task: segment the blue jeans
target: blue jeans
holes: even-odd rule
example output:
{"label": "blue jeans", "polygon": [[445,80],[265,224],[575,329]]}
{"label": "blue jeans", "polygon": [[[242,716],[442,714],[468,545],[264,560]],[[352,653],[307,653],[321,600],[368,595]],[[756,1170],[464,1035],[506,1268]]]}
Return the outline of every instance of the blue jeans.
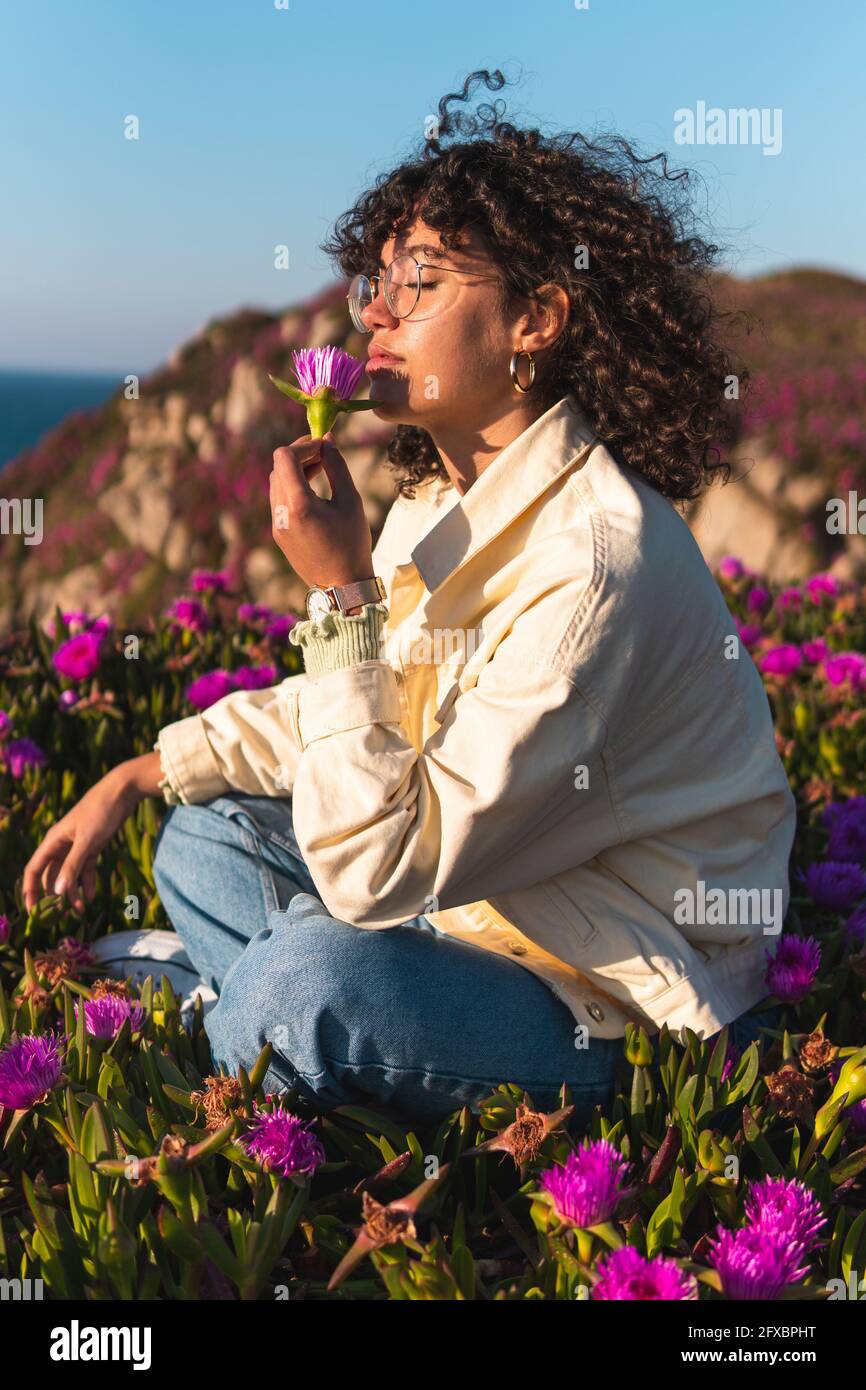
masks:
{"label": "blue jeans", "polygon": [[576,1110],[570,1124],[585,1127],[595,1103],[610,1106],[624,1041],[591,1038],[587,1048],[576,1050],[574,1018],[545,982],[515,962],[441,932],[424,915],[382,930],[360,929],[332,917],[318,896],[292,830],[291,798],[230,793],[200,804],[168,806],[155,844],[154,875],[162,903],[194,967],[220,997],[205,1020],[214,1063],[232,1073],[251,1066],[267,1040],[275,1047],[264,1087],[272,1092],[292,1088],[323,1111],[342,1104],[385,1104],[406,1120],[437,1121],[465,1104],[473,1109],[502,1082],[512,1082],[528,1091],[537,1108],[554,1109],[562,1080],[569,1084]]}

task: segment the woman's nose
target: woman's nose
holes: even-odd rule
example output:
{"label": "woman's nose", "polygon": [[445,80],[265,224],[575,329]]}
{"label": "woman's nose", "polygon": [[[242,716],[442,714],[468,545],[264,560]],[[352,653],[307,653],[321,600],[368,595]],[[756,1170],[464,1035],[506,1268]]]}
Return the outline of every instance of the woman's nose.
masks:
{"label": "woman's nose", "polygon": [[369,331],[373,331],[376,326],[385,325],[389,327],[396,325],[400,321],[391,313],[384,296],[384,285],[380,282],[373,300],[362,312],[361,316]]}

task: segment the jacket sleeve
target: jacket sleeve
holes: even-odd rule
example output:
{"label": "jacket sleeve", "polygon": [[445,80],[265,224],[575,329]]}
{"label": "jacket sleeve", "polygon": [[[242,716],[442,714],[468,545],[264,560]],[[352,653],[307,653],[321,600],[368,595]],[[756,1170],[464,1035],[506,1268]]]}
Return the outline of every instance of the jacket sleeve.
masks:
{"label": "jacket sleeve", "polygon": [[[162,773],[161,790],[166,804],[201,802],[232,790],[269,795],[291,795],[300,752],[294,715],[298,704],[290,698],[309,680],[306,670],[266,689],[231,692],[204,711],[166,725],[159,732],[154,748],[159,750]],[[373,553],[374,573],[389,573],[391,540],[405,522],[407,502],[398,495],[387,514]],[[355,619],[350,616],[340,621],[347,624],[347,647],[337,654],[333,641],[326,644],[330,659],[356,659],[361,653],[355,635]],[[297,645],[294,635],[297,627],[309,628],[308,622],[291,627],[288,638]]]}
{"label": "jacket sleeve", "polygon": [[[606,735],[606,722],[554,659],[563,614],[561,592],[539,600],[519,615],[474,684],[452,700],[443,721],[419,751],[408,738],[402,693],[393,666],[374,656],[341,664],[334,644],[334,669],[327,669],[325,634],[313,641],[319,674],[292,692],[301,749],[293,793],[293,827],[321,899],[334,917],[360,927],[381,928],[397,925],[425,911],[443,910],[523,887],[579,863],[586,824],[611,818],[602,756]],[[305,642],[309,628],[293,629],[293,640]],[[578,763],[588,769],[585,784],[574,777]]]}
{"label": "jacket sleeve", "polygon": [[154,747],[160,752],[163,798],[168,804],[201,802],[233,790],[262,795],[277,796],[291,794],[301,749],[290,717],[293,709],[290,696],[309,679],[303,671],[274,686],[250,691],[240,690],[227,694],[204,711],[166,725],[160,731]]}

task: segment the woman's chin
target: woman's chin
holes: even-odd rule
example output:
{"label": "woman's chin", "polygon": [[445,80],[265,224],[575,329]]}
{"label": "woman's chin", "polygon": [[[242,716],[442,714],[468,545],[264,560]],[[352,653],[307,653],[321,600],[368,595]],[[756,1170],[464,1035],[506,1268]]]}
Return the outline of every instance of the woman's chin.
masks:
{"label": "woman's chin", "polygon": [[375,403],[372,413],[379,418],[394,423],[403,423],[398,417],[402,414],[406,415],[407,405],[405,392],[389,391],[386,386],[385,390],[375,382],[371,389],[369,399]]}

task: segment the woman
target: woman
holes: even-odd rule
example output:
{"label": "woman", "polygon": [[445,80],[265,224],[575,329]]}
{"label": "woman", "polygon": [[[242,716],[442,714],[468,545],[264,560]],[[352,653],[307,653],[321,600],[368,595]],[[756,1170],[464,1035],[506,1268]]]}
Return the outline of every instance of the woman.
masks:
{"label": "woman", "polygon": [[[670,201],[677,181],[652,172],[619,140],[613,153],[575,137],[547,138],[502,122],[496,109],[471,123],[451,110],[440,102],[437,138],[362,197],[325,247],[351,279],[349,305],[356,328],[370,336],[370,398],[396,429],[389,453],[400,487],[374,550],[361,499],[338,450],[305,438],[275,452],[270,492],[275,542],[312,592],[311,619],[291,630],[306,670],[269,690],[231,693],[204,712],[162,728],[154,752],[116,769],[77,806],[27,865],[25,891],[51,887],[59,862],[69,890],[139,797],[163,792],[168,803],[153,867],[163,903],[194,967],[219,998],[206,1021],[215,1062],[233,1071],[273,1042],[269,1088],[292,1086],[322,1106],[373,1099],[430,1120],[479,1101],[505,1079],[548,1109],[566,1080],[582,1121],[596,1102],[609,1103],[627,1020],[712,1035],[729,1022],[740,1044],[756,1034],[766,952],[786,913],[795,814],[762,684],[675,501],[695,497],[725,465],[718,456],[732,371],[701,276],[716,249],[685,233],[686,211]],[[322,500],[308,483],[321,466],[332,494]]]}

